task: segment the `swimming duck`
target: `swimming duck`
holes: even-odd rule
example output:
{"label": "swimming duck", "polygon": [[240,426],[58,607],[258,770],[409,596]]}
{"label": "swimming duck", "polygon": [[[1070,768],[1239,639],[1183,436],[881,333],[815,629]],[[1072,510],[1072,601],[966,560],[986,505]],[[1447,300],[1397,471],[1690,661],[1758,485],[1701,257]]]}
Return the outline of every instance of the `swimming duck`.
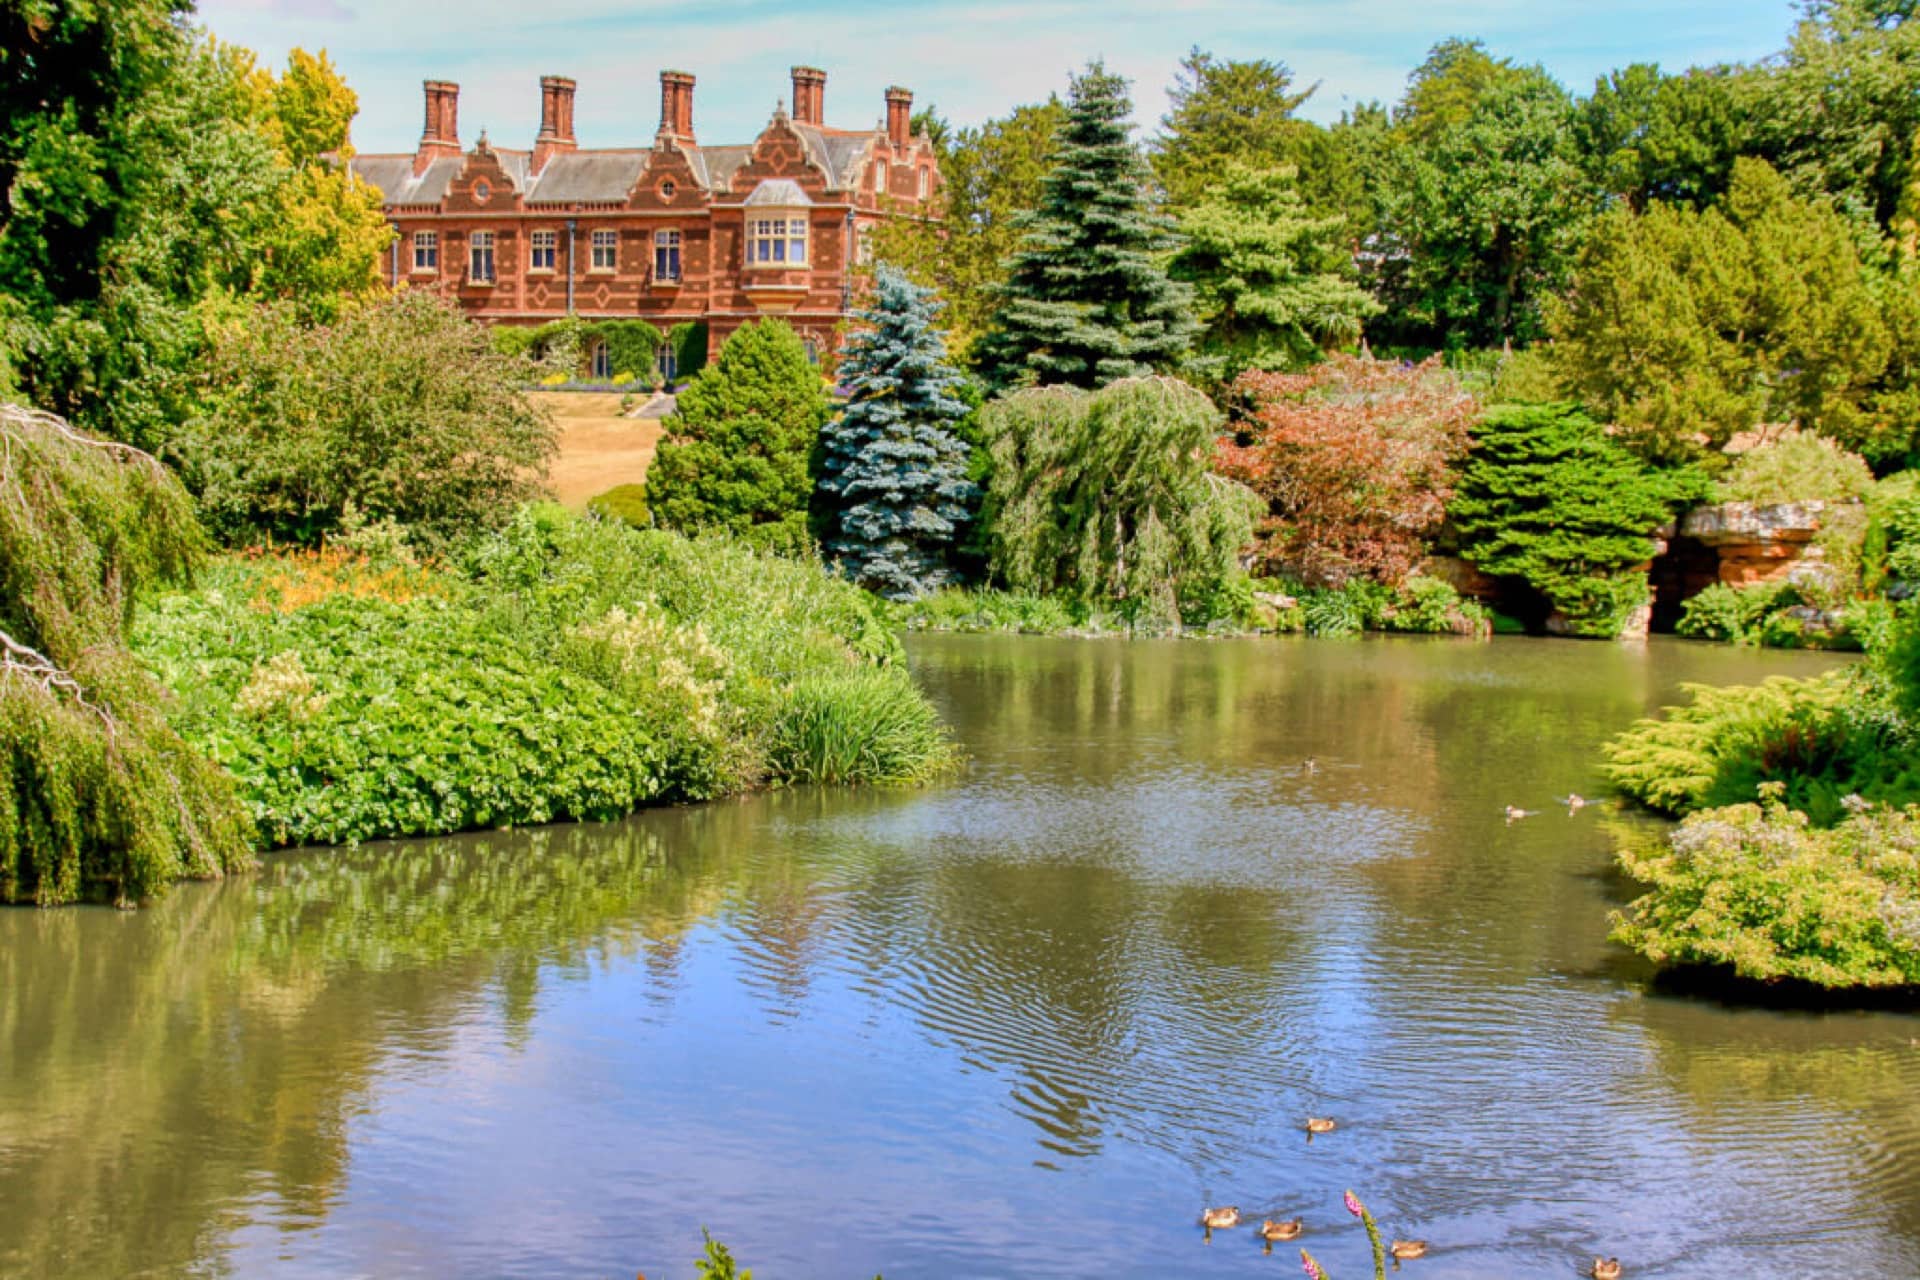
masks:
{"label": "swimming duck", "polygon": [[1237,1206],[1203,1208],[1200,1220],[1202,1225],[1210,1231],[1214,1229],[1230,1229],[1236,1227],[1241,1222],[1241,1213]]}
{"label": "swimming duck", "polygon": [[1303,1218],[1297,1217],[1286,1221],[1277,1221],[1270,1218],[1264,1220],[1257,1230],[1260,1237],[1267,1241],[1288,1241],[1299,1237],[1303,1231]]}
{"label": "swimming duck", "polygon": [[1564,802],[1568,808],[1570,814],[1578,811],[1586,806],[1589,802],[1583,797],[1576,793],[1571,793],[1566,797]]}
{"label": "swimming duck", "polygon": [[1622,1265],[1617,1258],[1600,1258],[1596,1257],[1589,1273],[1594,1280],[1619,1280],[1623,1273]]}
{"label": "swimming duck", "polygon": [[1534,815],[1532,811],[1525,810],[1508,804],[1505,808],[1505,816],[1508,823]]}
{"label": "swimming duck", "polygon": [[1396,1240],[1390,1243],[1388,1252],[1395,1261],[1396,1270],[1401,1261],[1418,1259],[1424,1257],[1428,1251],[1428,1242],[1421,1240]]}
{"label": "swimming duck", "polygon": [[1305,1129],[1310,1136],[1329,1133],[1335,1130],[1337,1126],[1335,1121],[1330,1118],[1308,1118],[1305,1123]]}

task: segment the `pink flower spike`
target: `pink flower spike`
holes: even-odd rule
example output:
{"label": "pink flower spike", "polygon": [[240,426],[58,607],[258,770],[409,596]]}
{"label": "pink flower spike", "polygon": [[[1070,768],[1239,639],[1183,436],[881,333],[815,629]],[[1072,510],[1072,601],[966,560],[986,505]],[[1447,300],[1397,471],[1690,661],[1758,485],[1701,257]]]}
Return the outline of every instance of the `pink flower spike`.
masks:
{"label": "pink flower spike", "polygon": [[1356,1217],[1363,1216],[1364,1208],[1352,1191],[1348,1190],[1344,1194],[1344,1200],[1345,1206],[1350,1213]]}
{"label": "pink flower spike", "polygon": [[1325,1274],[1315,1259],[1303,1249],[1301,1253],[1305,1273],[1313,1280],[1326,1280]]}

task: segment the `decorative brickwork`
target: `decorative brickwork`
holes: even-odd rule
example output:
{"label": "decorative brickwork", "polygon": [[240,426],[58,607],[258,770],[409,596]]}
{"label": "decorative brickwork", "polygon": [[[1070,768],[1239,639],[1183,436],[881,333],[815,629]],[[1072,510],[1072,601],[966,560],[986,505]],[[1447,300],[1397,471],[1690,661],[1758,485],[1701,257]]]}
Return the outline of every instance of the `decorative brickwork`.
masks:
{"label": "decorative brickwork", "polygon": [[581,149],[573,132],[575,82],[556,76],[542,78],[540,127],[531,149],[494,148],[485,135],[463,150],[457,130],[458,85],[426,81],[424,134],[413,155],[358,155],[353,171],[380,189],[398,238],[388,267],[392,282],[439,289],[457,298],[469,315],[484,322],[534,324],[574,314],[590,319],[644,318],[663,330],[684,322],[705,321],[715,346],[740,325],[766,313],[784,315],[825,358],[834,352],[838,327],[850,310],[852,278],[864,236],[885,216],[920,216],[941,185],[930,141],[910,132],[912,94],[896,87],[885,94],[885,128],[835,130],[824,125],[826,73],[807,66],[792,70],[792,114],[779,107],[757,140],[741,145],[702,146],[694,137],[694,76],[678,71],[661,72],[661,122],[650,147]]}

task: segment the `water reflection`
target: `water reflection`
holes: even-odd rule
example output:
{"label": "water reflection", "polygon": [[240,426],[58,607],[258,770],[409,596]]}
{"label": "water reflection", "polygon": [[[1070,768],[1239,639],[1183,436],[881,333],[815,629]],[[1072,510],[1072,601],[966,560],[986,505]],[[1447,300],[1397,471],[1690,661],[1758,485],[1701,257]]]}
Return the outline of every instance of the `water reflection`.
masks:
{"label": "water reflection", "polygon": [[[1434,1239],[1420,1277],[1563,1274],[1594,1252],[1621,1253],[1635,1275],[1920,1273],[1920,1023],[1895,1014],[1786,1015],[1641,994],[1645,976],[1605,944],[1610,814],[1567,816],[1549,797],[1592,790],[1595,742],[1694,680],[1735,681],[1810,664],[1702,648],[1400,642],[1113,644],[972,639],[922,641],[915,659],[974,756],[965,777],[933,793],[788,792],[621,823],[279,858],[257,879],[186,890],[151,912],[0,912],[0,1273],[80,1275],[206,1272],[685,1275],[706,1224],[768,1275],[1213,1275],[1276,1266],[1244,1229],[1202,1245],[1193,1215],[1204,1201],[1305,1218],[1305,1240],[1336,1274],[1365,1274],[1367,1247],[1337,1197],[1356,1186],[1394,1232]],[[1306,1115],[1335,1115],[1340,1129],[1306,1145]],[[1547,811],[1508,827],[1506,803]]]}

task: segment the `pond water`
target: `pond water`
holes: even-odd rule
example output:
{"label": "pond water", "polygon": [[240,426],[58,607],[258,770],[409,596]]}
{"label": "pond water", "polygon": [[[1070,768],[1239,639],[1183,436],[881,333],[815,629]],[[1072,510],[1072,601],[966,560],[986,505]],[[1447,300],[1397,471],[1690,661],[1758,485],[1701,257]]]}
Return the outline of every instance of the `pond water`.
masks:
{"label": "pond water", "polygon": [[[1607,913],[1631,892],[1608,871],[1611,836],[1636,819],[1594,807],[1570,818],[1553,796],[1597,793],[1596,744],[1693,681],[1734,682],[1825,668],[1832,660],[1691,646],[1395,640],[1140,643],[951,637],[916,640],[913,661],[973,757],[951,785],[910,793],[799,791],[579,827],[273,857],[259,876],[182,889],[149,910],[0,911],[0,1274],[77,1277],[198,1274],[690,1276],[706,1225],[764,1280],[787,1277],[1298,1276],[1292,1245],[1265,1256],[1246,1228],[1203,1239],[1194,1217],[1207,1202],[1305,1216],[1305,1243],[1339,1280],[1369,1274],[1366,1240],[1339,1200],[1352,1187],[1394,1233],[1433,1242],[1406,1277],[1576,1276],[1596,1252],[1621,1255],[1631,1276],[1920,1276],[1920,1017],[1763,1011],[1649,991],[1646,971],[1606,942]],[[1310,1144],[1300,1126],[1310,1113],[1340,1122]],[[1509,826],[1506,803],[1546,812]]]}

